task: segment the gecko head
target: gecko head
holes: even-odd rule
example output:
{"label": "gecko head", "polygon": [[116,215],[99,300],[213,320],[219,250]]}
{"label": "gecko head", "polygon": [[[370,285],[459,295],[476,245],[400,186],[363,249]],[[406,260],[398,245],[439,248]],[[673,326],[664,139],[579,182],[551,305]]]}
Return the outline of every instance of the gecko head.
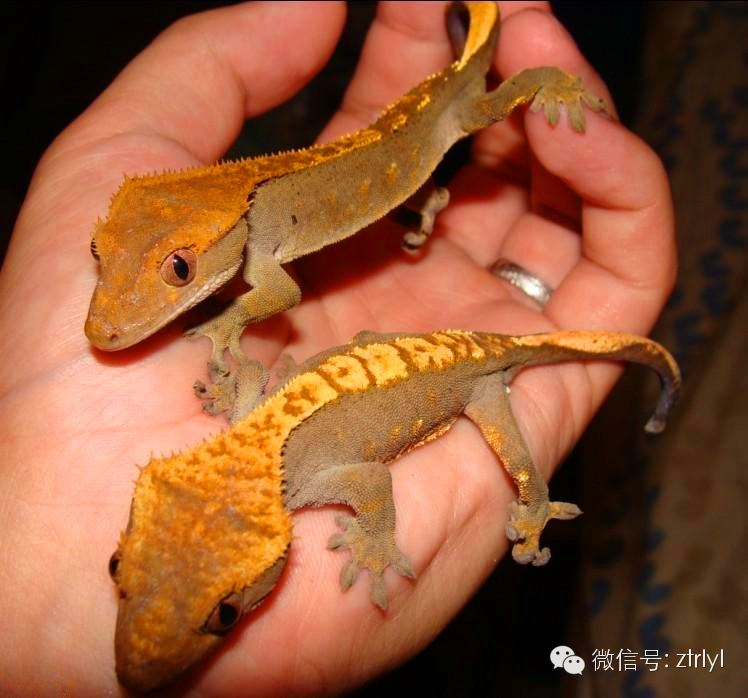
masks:
{"label": "gecko head", "polygon": [[202,478],[199,473],[167,473],[158,466],[173,460],[153,462],[141,472],[131,510],[129,525],[110,563],[110,573],[119,588],[118,614],[115,635],[116,673],[121,684],[134,693],[146,693],[172,682],[215,649],[230,630],[273,589],[284,567],[290,536],[290,523],[279,496],[268,496],[267,487],[258,487],[251,481],[224,482],[217,488],[211,477]]}
{"label": "gecko head", "polygon": [[144,339],[225,285],[238,272],[247,240],[247,225],[243,215],[247,209],[246,194],[232,178],[223,176],[221,171],[208,168],[151,177],[127,178],[112,201],[108,217],[97,223],[91,242],[91,251],[99,266],[99,278],[93,294],[85,327],[86,335],[94,346],[107,351],[123,349]]}

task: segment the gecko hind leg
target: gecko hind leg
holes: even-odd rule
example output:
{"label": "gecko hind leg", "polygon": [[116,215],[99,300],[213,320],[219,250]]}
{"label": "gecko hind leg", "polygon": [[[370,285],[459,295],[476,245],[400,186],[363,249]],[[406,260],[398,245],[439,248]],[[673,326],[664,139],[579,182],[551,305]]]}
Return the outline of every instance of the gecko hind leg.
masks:
{"label": "gecko hind leg", "polygon": [[449,204],[449,192],[446,188],[437,186],[433,179],[429,178],[417,191],[398,208],[395,217],[402,225],[410,229],[403,236],[402,249],[409,254],[415,254],[428,239],[433,231],[436,215]]}
{"label": "gecko hind leg", "polygon": [[514,543],[512,550],[512,558],[520,564],[526,564],[530,563],[534,566],[541,566],[546,564],[550,558],[550,551],[547,547],[540,549],[539,544],[540,536],[546,524],[552,519],[570,520],[576,517],[582,513],[577,505],[564,502],[555,502],[547,501],[534,506],[515,501],[510,504],[509,516],[505,529],[507,538]]}
{"label": "gecko hind leg", "polygon": [[225,373],[212,361],[208,363],[208,372],[210,383],[206,384],[201,381],[196,381],[193,386],[195,395],[203,401],[203,411],[214,416],[226,412],[228,421],[233,424],[247,416],[259,402],[269,379],[269,373],[259,361],[245,358],[230,372]]}
{"label": "gecko hind leg", "polygon": [[483,377],[478,381],[465,413],[478,427],[489,445],[499,458],[518,489],[518,500],[512,503],[506,528],[507,537],[513,542],[512,555],[516,562],[538,566],[546,564],[550,558],[549,548],[540,548],[540,535],[550,519],[571,519],[583,513],[575,504],[549,501],[547,485],[533,462],[512,413],[506,384],[507,378],[502,372]]}
{"label": "gecko hind leg", "polygon": [[287,382],[288,380],[299,372],[299,365],[290,354],[284,352],[279,357],[276,363],[274,371],[277,383],[281,384]]}
{"label": "gecko hind leg", "polygon": [[319,470],[295,492],[288,497],[287,504],[289,509],[333,503],[344,503],[353,508],[356,516],[342,515],[335,518],[342,531],[331,536],[328,543],[328,549],[350,549],[351,557],[341,570],[340,579],[341,588],[344,592],[354,584],[361,569],[367,568],[371,574],[370,598],[381,610],[386,610],[388,601],[382,573],[391,565],[400,575],[410,578],[416,578],[410,562],[397,546],[395,540],[395,508],[393,498],[390,472],[386,466],[378,462],[364,462],[350,465],[329,467]]}
{"label": "gecko hind leg", "polygon": [[560,106],[564,104],[569,122],[575,131],[584,133],[586,126],[582,104],[594,111],[600,111],[612,116],[607,107],[605,100],[589,92],[584,86],[580,78],[566,73],[558,68],[546,66],[525,69],[504,81],[495,89],[471,102],[467,103],[461,117],[463,128],[469,133],[482,129],[495,122],[505,119],[521,104],[531,103],[530,110],[536,112],[542,108],[549,124],[556,125],[560,117]]}

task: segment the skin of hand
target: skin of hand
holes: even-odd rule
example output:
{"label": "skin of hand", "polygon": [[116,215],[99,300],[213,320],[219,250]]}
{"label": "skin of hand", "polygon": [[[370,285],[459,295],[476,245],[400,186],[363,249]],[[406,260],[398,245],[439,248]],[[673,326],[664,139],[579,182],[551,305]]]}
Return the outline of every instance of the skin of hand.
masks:
{"label": "skin of hand", "polygon": [[[192,444],[224,427],[221,421],[202,414],[189,381],[203,369],[209,343],[181,340],[179,322],[128,352],[106,355],[90,348],[82,329],[97,270],[88,248],[95,216],[103,216],[124,172],[143,173],[195,165],[220,158],[246,119],[289,97],[326,62],[341,28],[345,9],[337,4],[300,3],[293,9],[262,3],[215,10],[177,22],[131,63],[101,97],[52,143],[35,172],[0,278],[0,424],[0,564],[1,584],[0,691],[38,694],[118,694],[112,653],[117,596],[106,565],[126,522],[138,463]],[[661,162],[644,143],[614,120],[587,112],[587,134],[575,134],[564,121],[552,130],[541,115],[524,111],[518,118],[483,131],[474,141],[473,158],[450,185],[452,198],[423,254],[415,261],[398,251],[402,231],[386,222],[295,265],[304,301],[290,312],[250,329],[244,338],[246,352],[272,367],[282,350],[300,360],[325,347],[344,342],[359,330],[420,332],[436,328],[462,328],[515,334],[564,329],[600,329],[647,333],[670,292],[676,269],[673,221],[668,184]],[[337,579],[346,557],[324,549],[334,526],[335,507],[297,513],[290,562],[275,592],[186,682],[201,695],[277,695],[341,691],[401,662],[429,642],[477,589],[509,546],[504,531],[507,506],[516,492],[474,426],[461,419],[448,435],[402,458],[391,467],[398,518],[398,545],[413,561],[417,582],[386,573],[390,610],[384,615],[369,602],[366,575],[343,596]],[[369,124],[386,105],[451,59],[441,6],[382,4],[340,111],[320,138],[326,140]],[[534,458],[547,476],[577,439],[621,371],[616,365],[592,362],[526,370],[512,384],[512,405]],[[506,4],[495,68],[505,77],[529,65],[555,65],[580,76],[594,93],[608,97],[604,86],[543,2]],[[525,267],[557,289],[542,312],[487,269],[501,256]]]}

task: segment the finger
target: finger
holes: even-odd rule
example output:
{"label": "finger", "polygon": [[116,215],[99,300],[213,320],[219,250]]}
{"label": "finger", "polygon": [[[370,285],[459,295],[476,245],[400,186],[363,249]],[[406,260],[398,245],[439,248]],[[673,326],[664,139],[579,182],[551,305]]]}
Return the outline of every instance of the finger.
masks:
{"label": "finger", "polygon": [[[354,78],[344,98],[341,110],[320,137],[324,140],[360,128],[372,122],[386,105],[390,104],[428,75],[445,67],[454,57],[445,26],[446,3],[381,3],[378,14],[371,28]],[[514,220],[525,199],[522,189],[509,187],[502,181],[468,175],[459,177],[449,185],[456,205],[446,210],[439,216],[439,225],[480,261],[486,256],[483,252],[486,245],[494,250],[508,226],[506,221]],[[530,7],[548,11],[549,5],[543,2],[506,3],[502,10],[506,17],[520,9]],[[485,213],[480,204],[494,203],[490,215],[490,230],[486,230]],[[500,196],[493,196],[498,186],[501,191]],[[477,185],[482,191],[476,192]]]}
{"label": "finger", "polygon": [[[449,228],[447,235],[471,253],[478,265],[489,266],[500,257],[509,259],[540,275],[551,285],[558,284],[578,258],[579,198],[529,154],[521,119],[512,119],[506,123],[497,124],[478,135],[475,140],[474,157],[483,169],[459,174],[450,186],[453,206],[440,216],[440,224]],[[536,3],[510,4],[504,14],[499,53],[502,78],[527,67],[561,62],[567,69],[595,76],[568,35],[553,18],[546,4]],[[527,221],[521,216],[529,210],[535,213]],[[549,218],[553,223],[544,227],[542,216]],[[598,80],[594,83],[603,91],[602,84]],[[494,197],[483,195],[492,190]]]}
{"label": "finger", "polygon": [[481,267],[488,267],[496,261],[504,247],[507,236],[517,221],[529,210],[529,198],[527,188],[508,179],[495,171],[469,163],[459,171],[449,184],[450,206],[440,213],[437,222],[440,234],[460,247]]}
{"label": "finger", "polygon": [[[587,133],[576,134],[563,122],[552,129],[540,114],[526,114],[524,124],[529,145],[540,166],[567,189],[546,189],[546,194],[533,192],[533,206],[543,214],[552,209],[563,217],[579,215],[583,234],[579,242],[579,259],[557,285],[554,281],[570,262],[560,254],[558,263],[544,268],[543,257],[536,258],[540,265],[523,264],[556,288],[544,312],[558,326],[648,333],[672,286],[675,272],[675,254],[673,217],[666,175],[658,158],[644,143],[617,122],[587,111]],[[605,88],[583,59],[556,20],[545,14],[527,12],[514,15],[511,37],[500,46],[499,62],[508,74],[523,67],[526,56],[538,63],[544,60],[543,51],[552,46],[553,63],[570,72],[580,75],[590,91],[606,97]],[[540,423],[557,425],[544,435],[553,443],[553,434],[566,432],[566,438],[556,439],[562,451],[600,403],[619,371],[608,365],[594,363],[586,366],[587,381],[583,382],[579,370],[572,366],[556,372],[566,389],[554,400],[549,385],[539,392],[543,400],[534,400],[533,410],[544,413]],[[549,250],[564,235],[573,235],[573,225],[557,227],[558,220],[538,228]],[[530,28],[523,24],[547,25],[542,35],[558,40],[536,43],[527,40]],[[514,395],[544,379],[543,374],[518,379]],[[511,43],[525,34],[524,54],[519,61]],[[567,399],[567,409],[560,411],[561,395],[575,396],[574,400]],[[526,409],[522,400],[517,403],[518,416]],[[582,200],[579,214],[574,213],[575,201]],[[591,399],[582,401],[586,384]]]}
{"label": "finger", "polygon": [[590,129],[590,144],[574,157],[560,145],[542,154],[549,166],[582,196],[582,220],[584,232],[581,242],[581,259],[557,289],[547,309],[551,317],[563,326],[607,327],[636,332],[647,332],[653,324],[673,285],[676,269],[673,214],[667,177],[658,157],[638,138],[617,124],[600,122]]}
{"label": "finger", "polygon": [[[277,3],[260,3],[223,8],[183,19],[164,32],[120,74],[113,84],[59,137],[44,156],[38,174],[32,183],[29,198],[43,199],[40,221],[33,220],[26,228],[39,234],[50,210],[88,218],[91,226],[96,215],[106,215],[106,201],[101,199],[101,190],[115,187],[123,171],[130,173],[161,171],[217,159],[233,141],[246,116],[268,108],[295,90],[327,60],[344,18],[339,3],[300,4],[291,11]],[[71,232],[82,223],[77,219],[57,228]]]}
{"label": "finger", "polygon": [[542,11],[530,6],[523,11],[515,11],[502,22],[502,30],[494,66],[503,80],[526,68],[538,66],[555,66],[571,74],[581,78],[586,88],[596,95],[605,99],[609,110],[614,110],[613,100],[601,78],[580,52],[573,38],[560,22],[549,11]]}
{"label": "finger", "polygon": [[[528,11],[515,12],[504,21],[497,57],[497,67],[502,78],[507,78],[528,67],[548,65],[557,66],[569,73],[580,76],[588,89],[610,102],[610,96],[601,80],[580,53],[572,38],[559,22],[548,12],[540,12],[531,7]],[[578,220],[579,209],[578,198],[559,180],[545,171],[527,151],[522,120],[512,119],[507,123],[487,130],[475,140],[476,160],[497,170],[506,169],[508,164],[525,173],[526,181],[531,189],[531,206],[534,212],[547,213],[554,219]],[[563,119],[557,130],[569,129]]]}
{"label": "finger", "polygon": [[502,21],[506,21],[512,15],[523,11],[527,9],[533,9],[544,12],[551,13],[551,7],[549,2],[535,1],[528,1],[516,0],[518,1],[506,2],[499,2]]}
{"label": "finger", "polygon": [[[367,37],[355,75],[344,97],[341,109],[321,135],[323,141],[360,128],[374,121],[381,111],[430,74],[447,66],[455,57],[447,34],[445,18],[448,2],[381,2]],[[501,3],[502,17],[507,17],[518,11],[529,7],[549,12],[549,4],[545,2]]]}
{"label": "finger", "polygon": [[[573,39],[560,22],[548,13],[539,18],[537,11],[518,14],[508,26],[511,32],[506,44],[507,63],[512,65],[521,51],[523,68],[531,64],[525,62],[532,60],[534,65],[556,65],[572,75],[581,77],[586,88],[606,100],[612,113],[614,108],[611,96],[602,80],[582,55]],[[553,176],[533,157],[532,161],[532,172],[531,205],[534,212],[547,214],[554,219],[564,218],[573,223],[579,221],[579,206],[578,197],[558,179]],[[559,125],[568,130],[569,124],[563,122]],[[503,61],[503,54],[498,59]]]}
{"label": "finger", "polygon": [[[505,260],[518,265],[541,280],[552,289],[556,289],[580,259],[581,251],[581,203],[578,197],[554,176],[546,170],[533,158],[531,169],[532,191],[529,195],[525,190],[525,209],[513,220],[508,222],[508,227],[493,251],[486,254],[487,260],[482,266],[489,267],[498,260]],[[538,205],[532,193],[545,186],[547,203]],[[527,301],[536,306],[519,292],[514,294],[518,299]],[[555,198],[557,206],[549,205],[548,200]],[[562,201],[566,193],[570,195],[569,201]]]}
{"label": "finger", "polygon": [[[563,122],[553,130],[540,114],[527,114],[523,120],[531,149],[538,162],[534,166],[523,149],[523,130],[506,123],[485,131],[476,138],[477,160],[511,176],[524,167],[532,182],[531,211],[517,219],[501,252],[557,288],[545,310],[557,326],[614,329],[642,332],[649,330],[672,284],[675,265],[672,218],[666,178],[658,159],[640,140],[614,122],[587,112],[588,133],[577,135]],[[553,64],[580,76],[589,90],[606,98],[608,94],[598,76],[584,61],[566,32],[548,13],[517,12],[505,21],[499,46],[499,71],[505,77],[531,65]],[[563,373],[565,392],[546,384],[538,393],[542,400],[516,402],[520,415],[532,402],[543,417],[535,422],[555,425],[538,442],[560,443],[559,454],[586,421],[616,374],[607,366],[596,365],[588,367],[591,400],[566,401],[570,409],[560,410],[563,395],[584,396],[579,370],[569,366]],[[544,380],[540,372],[517,379],[515,394]],[[579,219],[585,232],[581,241],[575,234],[575,219]],[[549,211],[555,214],[550,221],[543,220]]]}
{"label": "finger", "polygon": [[245,118],[267,110],[293,94],[324,65],[333,49],[344,19],[344,7],[339,3],[295,3],[292,8],[286,3],[248,3],[189,16],[175,23],[129,64],[113,83],[70,129],[66,137],[74,142],[89,141],[110,136],[114,130],[148,135],[155,134],[178,143],[203,162],[214,160],[221,156],[233,141]]}
{"label": "finger", "polygon": [[430,74],[447,66],[453,58],[445,23],[446,4],[442,2],[422,2],[416,3],[384,2],[378,6],[377,14],[370,28],[356,71],[343,100],[340,111],[331,121],[321,135],[321,140],[327,140],[363,127],[374,121],[385,107],[396,100]]}
{"label": "finger", "polygon": [[541,280],[552,289],[557,289],[569,272],[578,262],[580,257],[581,239],[577,233],[571,231],[563,224],[545,219],[535,213],[529,212],[520,217],[511,228],[505,238],[503,246],[493,261],[499,259],[506,260],[518,265]]}
{"label": "finger", "polygon": [[[559,286],[547,308],[552,318],[563,326],[605,327],[638,331],[648,331],[671,286],[675,268],[672,210],[666,176],[658,158],[642,141],[614,121],[587,111],[587,133],[579,135],[561,123],[555,129],[550,127],[540,114],[527,114],[525,124],[529,143],[540,164],[582,200],[581,215],[584,232],[581,247],[582,260]],[[523,12],[512,16],[507,22],[499,49],[499,64],[502,72],[511,73],[524,67],[527,61],[538,63],[552,61],[562,68],[580,76],[593,92],[607,98],[607,92],[599,78],[583,59],[561,25],[547,13]]]}

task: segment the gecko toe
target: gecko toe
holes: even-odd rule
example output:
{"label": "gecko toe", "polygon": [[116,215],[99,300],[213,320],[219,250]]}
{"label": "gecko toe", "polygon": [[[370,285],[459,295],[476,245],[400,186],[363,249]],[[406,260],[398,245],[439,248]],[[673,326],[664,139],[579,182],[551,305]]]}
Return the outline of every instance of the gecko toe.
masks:
{"label": "gecko toe", "polygon": [[408,558],[398,550],[399,556],[398,560],[393,560],[391,563],[395,570],[402,576],[412,579],[416,579],[416,575]]}
{"label": "gecko toe", "polygon": [[331,550],[335,550],[342,547],[346,547],[346,541],[344,536],[341,532],[337,534],[333,534],[329,539],[327,544],[327,548]]}
{"label": "gecko toe", "polygon": [[520,502],[512,502],[509,508],[509,517],[505,527],[507,538],[513,543],[512,552],[513,559],[521,564],[531,564],[535,566],[546,565],[550,558],[550,551],[547,547],[540,549],[539,544],[541,535],[548,521],[552,519],[559,519],[566,520],[574,518],[582,513],[577,505],[564,502],[550,502],[546,500],[531,506]]}
{"label": "gecko toe", "polygon": [[536,112],[542,109],[548,123],[554,127],[559,121],[562,104],[566,111],[568,121],[574,131],[582,133],[586,130],[586,122],[583,105],[594,111],[609,113],[605,100],[593,94],[586,90],[580,78],[565,73],[559,70],[553,70],[535,95],[530,107],[531,111]]}
{"label": "gecko toe", "polygon": [[544,566],[549,561],[551,556],[550,551],[548,547],[544,547],[537,553],[532,561],[532,566]]}
{"label": "gecko toe", "polygon": [[564,502],[550,502],[548,517],[550,519],[569,520],[575,518],[583,513],[581,509],[576,504]]}
{"label": "gecko toe", "polygon": [[335,518],[342,531],[332,535],[328,541],[328,549],[349,549],[351,558],[342,569],[340,577],[341,588],[344,592],[355,582],[361,569],[367,568],[371,574],[371,583],[370,596],[373,603],[383,610],[387,609],[387,597],[382,574],[388,566],[392,566],[400,575],[412,579],[416,577],[409,560],[398,548],[390,536],[375,533],[364,529],[356,518],[348,515],[341,515]]}
{"label": "gecko toe", "polygon": [[275,367],[275,372],[276,380],[280,383],[284,383],[286,382],[299,371],[299,366],[290,354],[284,352],[279,357]]}
{"label": "gecko toe", "polygon": [[227,414],[229,422],[233,424],[247,415],[260,402],[269,374],[260,362],[247,359],[238,363],[234,370],[230,371],[222,364],[212,361],[208,362],[208,371],[210,382],[206,384],[198,380],[193,385],[194,394],[203,402],[203,411],[211,415]]}
{"label": "gecko toe", "polygon": [[360,563],[354,559],[350,559],[343,567],[340,574],[340,585],[343,592],[347,591],[355,582],[358,577],[361,567]]}
{"label": "gecko toe", "polygon": [[386,611],[388,606],[388,601],[385,587],[382,575],[380,574],[373,574],[370,590],[370,600],[383,611]]}
{"label": "gecko toe", "polygon": [[519,540],[520,534],[518,530],[512,523],[508,521],[505,525],[505,534],[508,539],[513,542]]}
{"label": "gecko toe", "polygon": [[220,406],[213,402],[204,402],[202,406],[202,411],[207,414],[211,416],[218,416],[222,414],[225,410]]}

